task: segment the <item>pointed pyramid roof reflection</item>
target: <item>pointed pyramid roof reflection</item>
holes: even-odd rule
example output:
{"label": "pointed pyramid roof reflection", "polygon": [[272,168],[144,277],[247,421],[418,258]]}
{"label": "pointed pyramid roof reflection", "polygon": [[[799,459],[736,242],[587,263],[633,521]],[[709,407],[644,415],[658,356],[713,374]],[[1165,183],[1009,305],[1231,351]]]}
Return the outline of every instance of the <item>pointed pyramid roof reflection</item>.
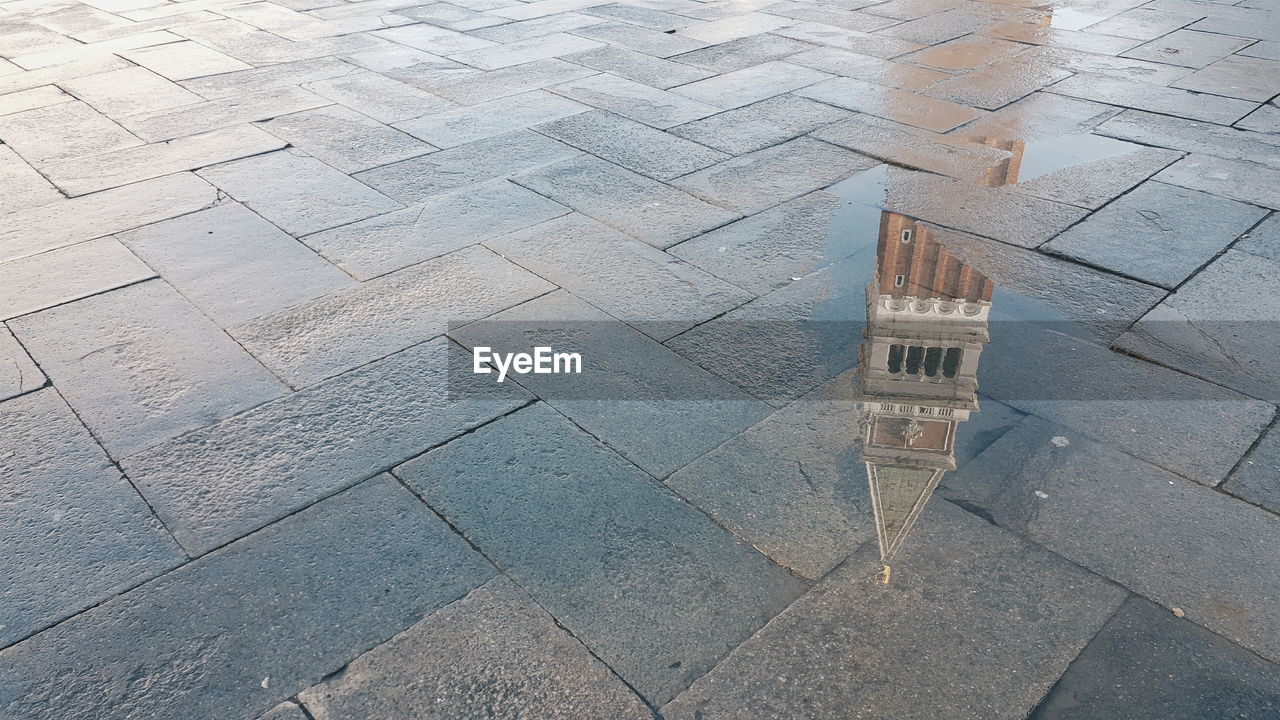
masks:
{"label": "pointed pyramid roof reflection", "polygon": [[897,550],[927,503],[944,473],[941,469],[866,462],[869,485],[876,523],[877,536],[882,561],[887,561]]}

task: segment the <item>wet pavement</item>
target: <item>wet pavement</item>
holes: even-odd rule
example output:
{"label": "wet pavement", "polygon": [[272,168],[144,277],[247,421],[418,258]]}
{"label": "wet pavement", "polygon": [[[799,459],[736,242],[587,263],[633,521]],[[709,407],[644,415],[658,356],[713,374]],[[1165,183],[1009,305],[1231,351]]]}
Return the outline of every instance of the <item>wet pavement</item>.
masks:
{"label": "wet pavement", "polygon": [[[1204,720],[1280,718],[1280,173],[1280,10],[1266,1],[757,0],[356,0],[0,0],[0,716],[3,720],[495,718]],[[476,372],[473,352],[524,353],[540,346],[581,356],[581,373]]]}

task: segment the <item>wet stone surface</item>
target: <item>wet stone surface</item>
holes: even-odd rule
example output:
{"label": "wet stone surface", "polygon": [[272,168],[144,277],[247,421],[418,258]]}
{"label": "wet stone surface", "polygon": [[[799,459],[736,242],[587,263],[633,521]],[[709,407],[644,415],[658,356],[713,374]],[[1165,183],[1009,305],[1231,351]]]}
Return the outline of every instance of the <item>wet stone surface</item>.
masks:
{"label": "wet stone surface", "polygon": [[[983,0],[813,0],[739,3],[678,0],[260,0],[17,0],[0,3],[0,542],[0,718],[20,720],[355,720],[368,717],[712,720],[1258,718],[1275,716],[1280,665],[1280,427],[1280,303],[1280,14],[1265,1],[1123,0],[1051,5]],[[540,347],[580,359],[545,374],[516,357]]]}

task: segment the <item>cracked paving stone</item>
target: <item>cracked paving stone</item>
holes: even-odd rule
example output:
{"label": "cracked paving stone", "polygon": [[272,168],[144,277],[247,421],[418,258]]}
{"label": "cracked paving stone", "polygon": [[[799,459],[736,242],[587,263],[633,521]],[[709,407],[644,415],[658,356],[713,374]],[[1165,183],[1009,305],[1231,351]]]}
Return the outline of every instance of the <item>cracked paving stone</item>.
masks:
{"label": "cracked paving stone", "polygon": [[1171,290],[1212,259],[1266,215],[1266,210],[1212,195],[1158,182],[1146,182],[1042,246],[1044,251],[1073,259]]}
{"label": "cracked paving stone", "polygon": [[498,179],[445,194],[429,196],[421,204],[305,237],[305,242],[346,271],[362,279],[376,277],[474,244],[494,236],[513,231],[569,212],[569,208],[503,179]]}
{"label": "cracked paving stone", "polygon": [[1280,713],[1280,669],[1159,606],[1138,597],[1131,597],[1073,662],[1071,666],[1032,714],[1029,720],[1064,720],[1082,717],[1122,717],[1132,720],[1198,720],[1211,717],[1234,718],[1266,717]]}
{"label": "cracked paving stone", "polygon": [[658,248],[665,248],[739,218],[738,214],[705,202],[693,196],[664,184],[639,175],[597,158],[585,157],[570,159],[516,176],[515,182]]}
{"label": "cracked paving stone", "polygon": [[353,279],[312,252],[309,248],[237,203],[230,203],[122,233],[116,236],[220,325],[228,326],[333,292],[354,283]]}
{"label": "cracked paving stone", "polygon": [[660,180],[670,180],[728,159],[729,155],[606,111],[594,110],[534,127],[538,132],[644,175]]}
{"label": "cracked paving stone", "polygon": [[0,401],[35,390],[43,386],[46,381],[45,376],[4,324],[0,324]]}
{"label": "cracked paving stone", "polygon": [[156,273],[114,238],[106,237],[0,264],[0,320],[6,320],[154,277]]}
{"label": "cracked paving stone", "polygon": [[[251,536],[121,595],[0,653],[0,709],[10,716],[46,720],[128,720],[145,717],[254,717],[324,678],[431,612],[460,597],[495,574],[494,569],[421,502],[391,478],[382,476],[317,504]],[[201,597],[201,612],[190,612],[190,598]],[[209,587],[234,588],[226,592],[208,592]]]}
{"label": "cracked paving stone", "polygon": [[666,702],[805,591],[803,583],[775,565],[545,405],[538,403],[435,450],[396,470],[446,517],[590,648],[653,704]]}
{"label": "cracked paving stone", "polygon": [[280,382],[185,299],[160,280],[133,285],[83,299],[10,321],[9,326],[114,458],[124,457],[192,429],[202,427],[281,395],[286,390]]}
{"label": "cracked paving stone", "polygon": [[[400,204],[314,158],[288,149],[208,167],[197,172],[200,176],[290,234],[303,235],[350,223],[401,208]],[[290,178],[290,183],[279,183],[277,178]]]}
{"label": "cracked paving stone", "polygon": [[[7,646],[184,562],[185,557],[133,488],[115,467],[55,390],[46,389],[0,403],[0,474],[7,478],[0,492],[0,540],[7,549],[0,561],[0,575],[6,620],[0,627],[0,647]],[[37,388],[42,377],[32,365],[28,382]],[[13,340],[0,326],[0,350]]]}
{"label": "cracked paving stone", "polygon": [[1280,333],[1274,314],[1280,302],[1280,262],[1229,250],[1193,277],[1146,315],[1115,344],[1122,350],[1224,385],[1249,395],[1274,402],[1280,399],[1280,362],[1274,352]]}
{"label": "cracked paving stone", "polygon": [[784,94],[672,128],[668,132],[735,155],[739,155],[773,146],[851,116],[849,111],[790,94]]}
{"label": "cracked paving stone", "polygon": [[[649,720],[651,713],[642,701],[517,585],[505,578],[495,578],[352,662],[342,673],[300,693],[300,699],[315,720],[344,720],[354,717],[393,716],[408,713],[425,720],[469,720],[481,716],[502,720],[535,717],[548,720],[580,720],[585,717]],[[478,677],[487,678],[482,687],[475,684]]]}
{"label": "cracked paving stone", "polygon": [[985,515],[994,524],[1023,535],[1035,543],[1164,606],[1183,608],[1188,619],[1270,659],[1280,656],[1280,610],[1273,601],[1280,584],[1280,558],[1257,540],[1280,532],[1280,517],[1101,445],[1074,432],[1030,416],[967,465],[945,480],[939,493]]}
{"label": "cracked paving stone", "polygon": [[[661,479],[766,416],[768,407],[645,335],[566,292],[557,291],[507,311],[450,331],[450,337],[468,348],[482,343],[495,348],[527,348],[531,340],[557,345],[572,341],[575,351],[590,359],[579,375],[522,375],[519,382],[646,472]],[[626,407],[627,413],[618,413],[620,403]]]}
{"label": "cracked paving stone", "polygon": [[[679,696],[661,708],[663,716],[673,720],[790,719],[801,706],[813,720],[835,720],[863,715],[868,708],[894,708],[895,716],[965,718],[1022,717],[1030,711],[1122,601],[1124,591],[937,498],[925,510],[906,545],[895,557],[891,584],[880,583],[881,567],[872,545],[866,546]],[[921,662],[920,648],[927,648],[931,662]],[[1016,673],[1018,683],[1007,682]]]}
{"label": "cracked paving stone", "polygon": [[343,173],[350,174],[432,152],[437,148],[346,107],[332,105],[315,109],[279,116],[267,121],[258,122],[256,126],[288,142]]}
{"label": "cracked paving stone", "polygon": [[525,301],[554,289],[549,283],[481,247],[468,247],[229,328],[228,332],[294,387],[309,385],[445,333],[448,324],[478,319]]}
{"label": "cracked paving stone", "polygon": [[751,299],[751,294],[656,249],[613,230],[585,216],[575,213],[484,242],[487,247],[656,339],[662,341]]}

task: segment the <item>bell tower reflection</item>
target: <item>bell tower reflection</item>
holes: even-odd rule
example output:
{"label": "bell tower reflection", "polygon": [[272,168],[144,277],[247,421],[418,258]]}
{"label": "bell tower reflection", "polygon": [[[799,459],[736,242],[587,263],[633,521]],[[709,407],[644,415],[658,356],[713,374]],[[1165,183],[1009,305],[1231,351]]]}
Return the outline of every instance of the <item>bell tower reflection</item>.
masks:
{"label": "bell tower reflection", "polygon": [[885,564],[900,546],[946,471],[955,468],[954,445],[957,427],[979,409],[976,372],[982,347],[989,341],[987,322],[994,287],[990,280],[949,253],[929,227],[898,213],[882,212],[875,273],[866,289],[867,320],[857,359],[860,388],[862,459],[866,466],[881,557]]}

